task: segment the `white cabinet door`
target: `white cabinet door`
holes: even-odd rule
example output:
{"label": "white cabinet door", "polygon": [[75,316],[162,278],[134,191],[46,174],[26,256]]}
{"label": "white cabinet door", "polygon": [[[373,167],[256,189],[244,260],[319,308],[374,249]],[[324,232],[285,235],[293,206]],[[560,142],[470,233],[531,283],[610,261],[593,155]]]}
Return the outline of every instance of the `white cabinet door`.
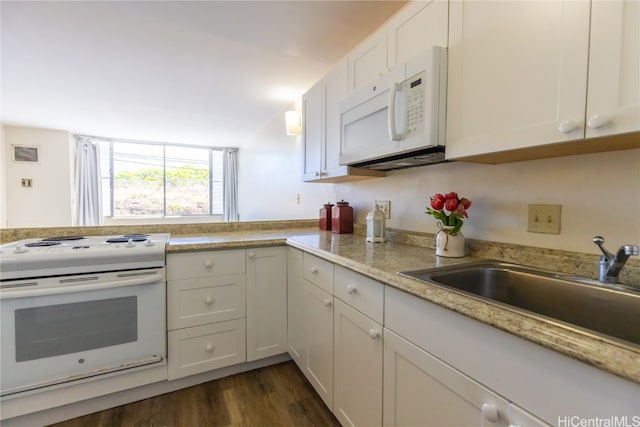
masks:
{"label": "white cabinet door", "polygon": [[350,93],[386,74],[387,70],[387,42],[386,29],[382,28],[371,36],[348,55],[349,94]]}
{"label": "white cabinet door", "polygon": [[247,362],[283,353],[287,351],[287,253],[287,247],[247,249],[247,256]]}
{"label": "white cabinet door", "polygon": [[454,426],[459,427],[470,426],[507,426],[508,402],[438,359],[385,328],[384,333],[384,397],[383,410],[385,426],[409,426],[435,427]]}
{"label": "white cabinet door", "polygon": [[287,267],[288,271],[287,284],[288,289],[287,298],[287,320],[288,324],[287,333],[288,338],[287,342],[289,354],[301,370],[304,371],[305,351],[305,337],[304,324],[305,312],[304,307],[305,287],[305,280],[303,277],[303,252],[293,248],[288,248],[288,256]]}
{"label": "white cabinet door", "polygon": [[322,172],[324,178],[330,178],[347,174],[347,166],[341,166],[339,161],[340,151],[341,126],[340,103],[347,95],[347,73],[348,69],[346,60],[342,60],[323,80],[324,84],[324,95],[325,121],[322,163]]}
{"label": "white cabinet door", "polygon": [[587,122],[586,137],[592,137],[636,131],[640,129],[640,2],[633,0],[624,1],[616,0],[594,0],[592,4],[591,19],[591,35],[589,53],[589,80],[587,96]]}
{"label": "white cabinet door", "polygon": [[321,80],[302,96],[302,123],[303,163],[303,181],[319,179],[322,166],[321,158],[322,154],[323,134],[323,122],[324,124],[322,95],[323,91],[323,83]]}
{"label": "white cabinet door", "polygon": [[382,360],[383,356],[382,333],[382,326],[335,297],[334,304],[334,399],[333,412],[343,426],[380,426],[382,422]]}
{"label": "white cabinet door", "polygon": [[466,156],[580,139],[584,137],[584,114],[586,95],[590,4],[586,1],[557,1],[520,2],[500,1],[450,1],[447,115],[447,158],[453,159]]}
{"label": "white cabinet door", "polygon": [[388,52],[388,68],[392,68],[423,52],[427,48],[431,46],[447,47],[448,41],[448,10],[449,4],[448,0],[431,0],[427,1],[415,1],[410,3],[387,24]]}
{"label": "white cabinet door", "polygon": [[305,296],[304,307],[305,313],[306,357],[304,374],[330,410],[333,406],[333,296],[305,280]]}

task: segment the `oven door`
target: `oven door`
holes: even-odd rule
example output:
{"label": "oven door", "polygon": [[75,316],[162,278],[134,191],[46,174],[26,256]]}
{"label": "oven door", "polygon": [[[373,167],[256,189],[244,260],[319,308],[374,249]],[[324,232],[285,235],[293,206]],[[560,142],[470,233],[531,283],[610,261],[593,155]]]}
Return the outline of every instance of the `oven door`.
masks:
{"label": "oven door", "polygon": [[1,342],[1,395],[7,395],[135,367],[166,362],[166,323],[165,319],[166,277],[164,267],[137,271],[107,273],[3,282],[0,290]]}

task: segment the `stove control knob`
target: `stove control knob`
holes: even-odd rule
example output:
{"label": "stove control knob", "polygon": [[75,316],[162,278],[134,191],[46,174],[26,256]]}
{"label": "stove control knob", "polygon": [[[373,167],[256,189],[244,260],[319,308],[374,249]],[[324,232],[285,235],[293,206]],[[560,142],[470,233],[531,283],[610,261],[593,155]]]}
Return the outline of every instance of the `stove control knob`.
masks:
{"label": "stove control knob", "polygon": [[145,246],[150,247],[155,246],[155,242],[154,242],[151,240],[147,239],[145,242]]}
{"label": "stove control knob", "polygon": [[134,247],[135,245],[135,243],[134,243],[132,238],[130,238],[127,243],[126,246],[127,247]]}
{"label": "stove control knob", "polygon": [[14,250],[14,253],[24,253],[30,250],[23,244],[20,244],[16,246]]}

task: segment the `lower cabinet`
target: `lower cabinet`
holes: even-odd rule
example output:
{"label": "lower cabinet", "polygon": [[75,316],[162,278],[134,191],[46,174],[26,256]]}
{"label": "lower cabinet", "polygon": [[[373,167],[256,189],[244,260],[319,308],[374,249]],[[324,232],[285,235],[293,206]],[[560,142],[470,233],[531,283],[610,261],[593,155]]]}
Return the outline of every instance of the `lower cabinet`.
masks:
{"label": "lower cabinet", "polygon": [[301,371],[304,371],[305,357],[305,339],[304,322],[305,314],[304,303],[305,293],[303,271],[303,252],[293,248],[288,248],[287,273],[287,346],[289,354]]}
{"label": "lower cabinet", "polygon": [[245,335],[245,318],[176,330],[168,332],[168,379],[171,380],[240,363],[246,361],[245,350],[246,346]]}
{"label": "lower cabinet", "polygon": [[384,333],[384,399],[383,410],[385,426],[422,426],[426,427],[457,426],[508,426],[508,402],[479,384],[428,353],[385,328]]}
{"label": "lower cabinet", "polygon": [[287,352],[287,247],[272,247],[270,248],[247,249],[247,296],[246,300],[247,312],[247,362]]}
{"label": "lower cabinet", "polygon": [[170,380],[287,352],[287,247],[267,247],[263,248],[177,253],[167,255],[167,274],[168,376]]}
{"label": "lower cabinet", "polygon": [[311,384],[329,409],[333,409],[333,373],[334,369],[333,360],[333,296],[305,279],[304,288],[304,333],[306,338],[304,351],[305,359],[303,372]]}
{"label": "lower cabinet", "polygon": [[334,393],[333,412],[343,426],[380,426],[382,421],[382,367],[383,357],[382,326],[337,298],[334,298]]}

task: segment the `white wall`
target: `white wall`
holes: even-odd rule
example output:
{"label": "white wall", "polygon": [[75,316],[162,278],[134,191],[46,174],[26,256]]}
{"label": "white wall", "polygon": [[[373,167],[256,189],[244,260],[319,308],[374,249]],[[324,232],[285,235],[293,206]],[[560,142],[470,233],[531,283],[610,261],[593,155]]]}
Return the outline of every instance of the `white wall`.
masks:
{"label": "white wall", "polygon": [[[1,175],[5,181],[7,202],[6,207],[6,226],[11,228],[22,227],[36,227],[71,226],[73,217],[72,202],[72,189],[71,136],[68,132],[55,130],[8,126],[4,126],[3,150],[6,157]],[[39,163],[16,163],[12,161],[11,148],[15,145],[40,146]],[[34,185],[30,188],[22,188],[21,178],[31,178]]]}
{"label": "white wall", "polygon": [[285,130],[284,111],[267,126],[248,144],[239,148],[239,208],[241,221],[295,219],[317,218],[320,209],[324,203],[333,199],[333,184],[321,183],[302,183],[302,145],[301,136],[287,136]]}
{"label": "white wall", "polygon": [[[356,222],[365,223],[365,216],[375,199],[391,201],[391,218],[386,225],[396,228],[433,233],[437,231],[435,219],[424,213],[430,194],[453,191],[473,201],[463,228],[464,236],[478,239],[590,253],[600,253],[592,241],[592,236],[601,235],[606,238],[606,246],[612,250],[623,244],[640,244],[640,149],[632,150],[494,165],[463,163],[446,163],[391,172],[384,178],[336,185],[334,199],[349,201],[356,209]],[[561,204],[561,235],[550,235],[527,232],[527,204]]]}
{"label": "white wall", "polygon": [[7,183],[6,174],[7,166],[6,162],[7,154],[7,149],[5,139],[4,126],[0,126],[0,227],[7,227],[7,188],[6,181]]}

